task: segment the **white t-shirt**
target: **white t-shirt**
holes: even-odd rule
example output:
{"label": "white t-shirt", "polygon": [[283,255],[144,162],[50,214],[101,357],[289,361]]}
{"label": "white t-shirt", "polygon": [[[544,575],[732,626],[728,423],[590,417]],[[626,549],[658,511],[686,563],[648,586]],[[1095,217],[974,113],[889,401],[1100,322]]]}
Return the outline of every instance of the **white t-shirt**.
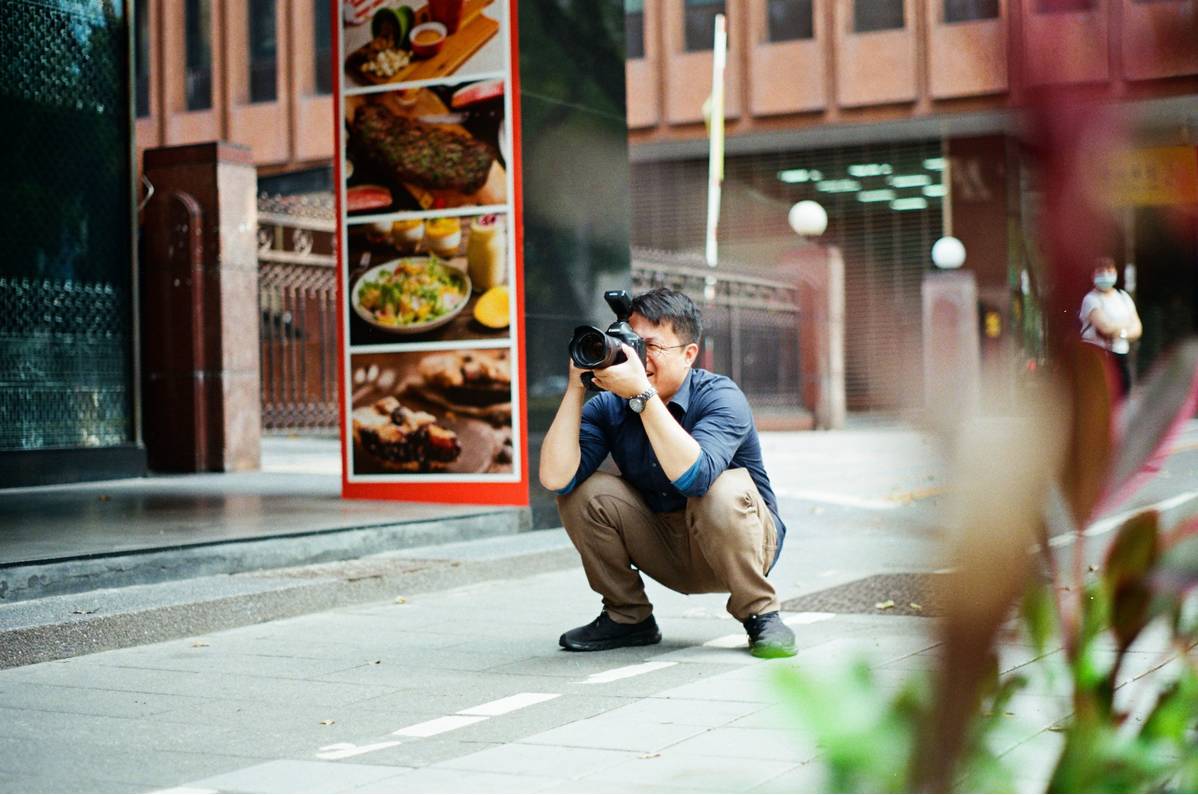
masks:
{"label": "white t-shirt", "polygon": [[1093,289],[1084,298],[1079,315],[1082,325],[1082,339],[1087,342],[1107,349],[1114,353],[1125,354],[1130,351],[1130,342],[1126,339],[1106,340],[1089,320],[1090,313],[1096,309],[1100,309],[1109,321],[1119,326],[1127,326],[1132,323],[1134,316],[1134,301],[1124,290],[1114,290],[1108,293]]}

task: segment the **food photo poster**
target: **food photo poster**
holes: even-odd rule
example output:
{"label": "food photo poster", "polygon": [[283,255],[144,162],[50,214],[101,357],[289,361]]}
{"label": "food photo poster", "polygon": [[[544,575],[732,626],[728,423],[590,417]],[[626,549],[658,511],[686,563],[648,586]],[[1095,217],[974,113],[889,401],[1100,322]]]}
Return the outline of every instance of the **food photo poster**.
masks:
{"label": "food photo poster", "polygon": [[516,69],[514,0],[343,0],[337,7],[341,73],[335,98],[336,112],[341,335],[343,496],[514,505],[527,505],[526,441],[521,422],[523,359],[518,142],[518,119],[513,113]]}

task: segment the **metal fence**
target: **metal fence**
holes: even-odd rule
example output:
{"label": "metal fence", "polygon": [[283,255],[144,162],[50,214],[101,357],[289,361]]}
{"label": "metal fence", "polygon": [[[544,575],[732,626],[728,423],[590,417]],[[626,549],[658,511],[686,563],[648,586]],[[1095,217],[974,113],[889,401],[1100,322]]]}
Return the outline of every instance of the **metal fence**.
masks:
{"label": "metal fence", "polygon": [[337,381],[337,304],[334,244],[335,228],[330,197],[261,197],[259,203],[258,250],[259,274],[262,413],[263,428],[268,431],[334,431],[338,424]]}
{"label": "metal fence", "polygon": [[726,375],[737,382],[755,408],[791,411],[802,408],[801,357],[799,329],[799,298],[797,285],[762,278],[722,266],[717,270],[708,269],[700,257],[634,248],[632,267],[632,286],[637,292],[661,285],[680,290],[697,299],[703,314],[704,338],[698,365]]}
{"label": "metal fence", "polygon": [[[259,271],[262,408],[263,428],[269,431],[334,431],[338,424],[335,239],[331,208],[318,201],[302,202],[264,197],[259,199]],[[704,320],[704,340],[699,365],[730,376],[740,385],[755,409],[790,411],[803,409],[797,285],[765,279],[721,267],[718,273],[707,269],[699,259],[669,252],[634,250],[631,279],[635,292],[665,285],[699,298]]]}

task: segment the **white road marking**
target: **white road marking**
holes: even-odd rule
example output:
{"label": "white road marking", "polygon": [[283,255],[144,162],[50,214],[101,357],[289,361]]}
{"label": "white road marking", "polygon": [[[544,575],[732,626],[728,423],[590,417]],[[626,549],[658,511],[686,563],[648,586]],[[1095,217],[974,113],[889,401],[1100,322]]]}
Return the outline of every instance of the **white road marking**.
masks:
{"label": "white road marking", "polygon": [[591,675],[585,680],[574,684],[602,684],[636,676],[676,665],[675,661],[652,661],[645,663],[623,667]]}
{"label": "white road marking", "polygon": [[519,709],[558,698],[561,694],[555,693],[545,693],[525,692],[473,707],[458,711],[456,715],[493,717],[500,716]]}
{"label": "white road marking", "polygon": [[[747,634],[737,633],[716,638],[703,644],[703,647],[727,649],[748,647],[748,641]],[[789,626],[800,626],[807,625],[830,619],[835,614],[823,612],[803,612],[784,617],[783,622]]]}
{"label": "white road marking", "polygon": [[442,717],[396,730],[392,734],[398,736],[424,738],[433,736],[487,720],[487,716],[475,716],[458,714]]}
{"label": "white road marking", "polygon": [[[1083,535],[1088,538],[1098,537],[1114,531],[1135,515],[1152,510],[1162,512],[1176,507],[1198,497],[1198,491],[1189,491],[1151,504],[1119,513],[1099,520],[1093,523],[1083,531]],[[1052,537],[1049,541],[1050,547],[1057,548],[1065,547],[1073,543],[1075,537],[1073,533],[1065,533]],[[1038,549],[1038,545],[1033,545],[1032,550]]]}
{"label": "white road marking", "polygon": [[400,745],[402,741],[387,741],[361,746],[346,742],[333,744],[321,747],[316,755],[320,760],[334,761],[348,758]]}

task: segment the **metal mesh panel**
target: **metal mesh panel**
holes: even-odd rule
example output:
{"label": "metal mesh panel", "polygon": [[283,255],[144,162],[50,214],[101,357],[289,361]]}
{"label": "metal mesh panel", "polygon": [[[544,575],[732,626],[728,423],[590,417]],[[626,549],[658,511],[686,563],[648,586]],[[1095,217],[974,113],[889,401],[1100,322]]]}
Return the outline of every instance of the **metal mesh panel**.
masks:
{"label": "metal mesh panel", "polygon": [[111,286],[50,280],[0,279],[0,449],[10,450],[52,447],[105,446],[123,443],[130,439],[127,340],[123,319],[130,311],[126,298]]}
{"label": "metal mesh panel", "polygon": [[0,105],[5,117],[6,142],[0,150],[0,172],[5,175],[4,191],[0,193],[0,238],[6,253],[0,260],[0,450],[116,445],[132,440],[131,283],[128,33],[123,3],[107,0],[0,0]]}

